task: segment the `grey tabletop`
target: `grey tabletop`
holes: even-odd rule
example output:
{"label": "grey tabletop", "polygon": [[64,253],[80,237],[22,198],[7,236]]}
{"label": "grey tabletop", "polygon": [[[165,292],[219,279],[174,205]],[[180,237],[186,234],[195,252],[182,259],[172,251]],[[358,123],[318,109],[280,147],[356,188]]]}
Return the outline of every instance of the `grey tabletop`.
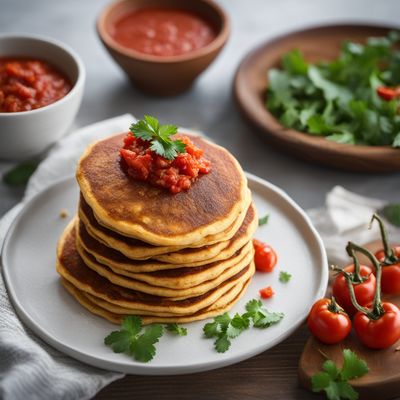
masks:
{"label": "grey tabletop", "polygon": [[[72,46],[82,57],[87,69],[87,81],[83,102],[74,125],[78,127],[128,112],[140,118],[144,113],[156,115],[164,122],[171,122],[185,127],[199,129],[230,150],[239,160],[245,169],[270,181],[284,189],[304,208],[308,208],[322,205],[326,194],[334,185],[341,185],[357,193],[393,201],[400,199],[400,174],[370,175],[343,172],[314,165],[282,154],[267,144],[242,120],[235,106],[232,96],[232,80],[237,66],[246,53],[258,44],[276,35],[310,25],[331,22],[369,22],[399,27],[400,1],[393,0],[219,0],[232,19],[232,34],[227,45],[219,57],[187,93],[173,98],[160,98],[147,96],[135,90],[110,58],[96,36],[95,19],[108,0],[71,0],[65,1],[43,0],[0,0],[0,33],[37,33],[56,38]],[[0,182],[0,216],[20,200],[24,189],[9,188]],[[0,162],[0,175],[12,164]]]}

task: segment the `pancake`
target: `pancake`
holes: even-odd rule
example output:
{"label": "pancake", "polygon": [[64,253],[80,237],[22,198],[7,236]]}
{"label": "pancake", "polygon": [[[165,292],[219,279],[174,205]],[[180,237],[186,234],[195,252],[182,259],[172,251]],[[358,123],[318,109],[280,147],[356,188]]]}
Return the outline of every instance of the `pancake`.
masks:
{"label": "pancake", "polygon": [[253,246],[250,242],[233,257],[224,262],[218,262],[208,265],[175,270],[166,270],[153,272],[147,275],[148,281],[145,282],[121,275],[117,274],[107,267],[99,263],[90,255],[84,251],[79,253],[86,266],[90,268],[116,285],[154,295],[176,299],[182,299],[203,294],[218,286],[232,276],[239,272],[249,264],[253,257]]}
{"label": "pancake", "polygon": [[253,261],[246,267],[226,280],[218,286],[201,295],[181,300],[174,300],[141,292],[116,285],[86,266],[76,249],[76,234],[72,220],[65,230],[59,241],[57,249],[57,262],[56,267],[59,274],[74,286],[80,290],[119,306],[135,310],[140,309],[155,312],[165,312],[177,314],[191,314],[211,305],[240,281],[246,281],[251,278],[255,270]]}
{"label": "pancake", "polygon": [[113,312],[103,307],[99,304],[97,299],[85,292],[81,291],[71,284],[66,280],[62,279],[62,284],[79,303],[89,311],[94,314],[104,318],[113,323],[117,324],[121,324],[123,318],[129,315],[136,315],[141,317],[142,323],[144,325],[155,323],[188,323],[220,315],[230,310],[235,303],[242,297],[250,281],[250,279],[245,282],[240,289],[239,293],[230,301],[218,308],[218,307],[209,306],[190,315],[183,316],[176,315],[172,316],[137,314],[130,313],[124,314]]}
{"label": "pancake", "polygon": [[189,246],[155,246],[137,239],[121,235],[99,224],[96,219],[92,210],[81,194],[78,211],[79,217],[85,226],[91,236],[103,244],[119,251],[129,258],[137,260],[143,260],[151,258],[155,258],[160,255],[179,251],[186,248],[196,248],[214,245],[212,248],[208,248],[208,258],[211,258],[217,254],[227,245],[226,241],[232,238],[242,224],[247,212],[249,206],[251,202],[251,196],[249,191],[246,198],[244,210],[240,212],[236,220],[225,230],[217,234],[206,236],[200,241]]}
{"label": "pancake", "polygon": [[[149,272],[176,268],[193,267],[230,258],[238,250],[242,247],[250,240],[258,225],[258,220],[254,205],[251,205],[242,224],[235,234],[230,240],[225,242],[224,247],[218,252],[216,256],[210,259],[206,258],[195,262],[187,262],[187,258],[183,257],[187,254],[183,251],[177,253],[175,259],[182,261],[178,264],[166,262],[161,262],[153,259],[143,261],[131,260],[121,253],[102,244],[92,237],[87,231],[85,226],[81,223],[79,224],[78,235],[78,243],[90,254],[95,257],[98,262],[107,266],[120,275],[125,275],[137,279],[146,281],[145,277],[141,278],[140,276],[136,277],[135,274],[142,272]],[[193,252],[189,257],[189,261],[193,260]]]}
{"label": "pancake", "polygon": [[[78,291],[82,292],[86,297],[98,306],[106,310],[116,314],[131,315],[146,315],[167,317],[178,316],[182,316],[182,314],[177,314],[165,312],[154,312],[147,310],[134,309],[124,308],[92,295],[86,292],[83,292],[69,283],[69,282],[62,278],[62,283],[74,287]],[[248,281],[243,283],[240,281],[228,291],[224,294],[215,302],[206,309],[211,310],[218,309],[225,306],[238,296],[237,295],[243,290]]]}
{"label": "pancake", "polygon": [[120,234],[138,239],[157,246],[187,246],[200,241],[207,236],[220,233],[228,228],[246,208],[246,199],[248,195],[247,180],[238,162],[228,151],[199,137],[190,136],[194,144],[204,150],[204,157],[211,161],[211,172],[201,176],[193,183],[190,189],[173,195],[167,191],[130,178],[121,166],[119,152],[126,134],[124,133],[97,142],[88,147],[79,162],[76,175],[83,196],[93,211],[98,223]]}

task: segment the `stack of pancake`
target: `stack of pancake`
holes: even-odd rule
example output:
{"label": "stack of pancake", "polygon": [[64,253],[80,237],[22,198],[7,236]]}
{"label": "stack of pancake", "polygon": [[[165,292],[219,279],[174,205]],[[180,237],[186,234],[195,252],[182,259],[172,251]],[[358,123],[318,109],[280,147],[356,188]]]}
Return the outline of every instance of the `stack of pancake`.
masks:
{"label": "stack of pancake", "polygon": [[252,236],[257,227],[258,221],[245,176],[239,164],[229,152],[198,137],[190,137],[194,144],[204,150],[204,157],[211,161],[211,172],[199,177],[189,190],[174,194],[144,182],[136,181],[129,177],[121,163],[119,153],[125,134],[120,134],[95,143],[88,148],[80,160],[77,171],[77,178],[81,191],[77,216],[70,222],[59,241],[57,252],[57,269],[67,290],[88,310],[118,324],[125,315],[139,315],[144,324],[156,322],[189,322],[221,314],[229,309],[244,293],[254,272]]}

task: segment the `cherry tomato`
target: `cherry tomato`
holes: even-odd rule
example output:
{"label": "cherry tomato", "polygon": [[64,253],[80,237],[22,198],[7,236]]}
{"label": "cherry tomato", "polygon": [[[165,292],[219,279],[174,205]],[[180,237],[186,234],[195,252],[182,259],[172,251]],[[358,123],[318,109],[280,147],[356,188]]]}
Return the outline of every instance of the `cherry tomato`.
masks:
{"label": "cherry tomato", "polygon": [[255,251],[254,259],[256,268],[258,271],[267,272],[271,272],[274,268],[277,262],[277,256],[275,252],[272,247],[256,239],[253,239],[253,243]]}
{"label": "cherry tomato", "polygon": [[[381,284],[382,292],[388,294],[400,295],[400,263],[395,263],[391,265],[382,265],[382,273]],[[385,253],[383,249],[375,253],[375,257],[377,258],[379,262],[383,262],[385,258]],[[393,247],[393,249],[396,256],[400,258],[400,246]]]}
{"label": "cherry tomato", "polygon": [[351,329],[351,322],[349,316],[336,304],[330,299],[326,298],[322,298],[315,303],[311,309],[307,321],[308,327],[312,334],[322,342],[328,344],[333,344],[342,341],[349,333]]}
{"label": "cherry tomato", "polygon": [[[356,298],[358,303],[362,306],[364,306],[373,300],[376,287],[376,279],[372,272],[372,268],[362,265],[360,267],[360,276],[366,279],[361,283],[353,283]],[[343,274],[339,274],[335,279],[332,286],[332,292],[338,304],[343,307],[349,316],[353,316],[357,311],[351,301],[346,280]],[[354,273],[354,265],[349,265],[343,270],[349,273]]]}
{"label": "cherry tomato", "polygon": [[[371,319],[361,312],[357,312],[353,321],[355,331],[360,341],[366,346],[373,349],[382,349],[392,346],[400,337],[400,310],[396,305],[383,301],[382,306],[384,310],[384,314],[378,319]],[[369,308],[372,307],[370,303]]]}
{"label": "cherry tomato", "polygon": [[266,299],[271,297],[274,296],[275,292],[273,290],[271,286],[269,286],[259,290],[259,293],[262,298]]}
{"label": "cherry tomato", "polygon": [[393,88],[382,86],[381,86],[377,88],[376,91],[379,97],[380,97],[384,100],[389,101],[395,99],[398,95],[397,91]]}

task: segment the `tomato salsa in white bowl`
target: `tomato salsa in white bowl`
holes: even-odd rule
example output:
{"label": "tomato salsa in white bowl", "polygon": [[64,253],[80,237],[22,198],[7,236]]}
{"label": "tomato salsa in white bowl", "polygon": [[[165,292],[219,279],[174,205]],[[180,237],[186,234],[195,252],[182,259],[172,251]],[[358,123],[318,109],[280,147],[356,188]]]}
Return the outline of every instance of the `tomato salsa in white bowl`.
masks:
{"label": "tomato salsa in white bowl", "polygon": [[83,63],[75,52],[67,46],[55,40],[33,35],[0,35],[0,159],[9,160],[23,160],[39,154],[64,135],[73,122],[81,102],[85,78],[85,71]]}
{"label": "tomato salsa in white bowl", "polygon": [[148,93],[158,95],[176,95],[188,89],[200,73],[202,73],[217,56],[227,41],[230,30],[230,23],[226,14],[218,4],[211,0],[117,0],[104,9],[97,21],[97,31],[102,42],[113,58],[129,77],[136,87]]}

